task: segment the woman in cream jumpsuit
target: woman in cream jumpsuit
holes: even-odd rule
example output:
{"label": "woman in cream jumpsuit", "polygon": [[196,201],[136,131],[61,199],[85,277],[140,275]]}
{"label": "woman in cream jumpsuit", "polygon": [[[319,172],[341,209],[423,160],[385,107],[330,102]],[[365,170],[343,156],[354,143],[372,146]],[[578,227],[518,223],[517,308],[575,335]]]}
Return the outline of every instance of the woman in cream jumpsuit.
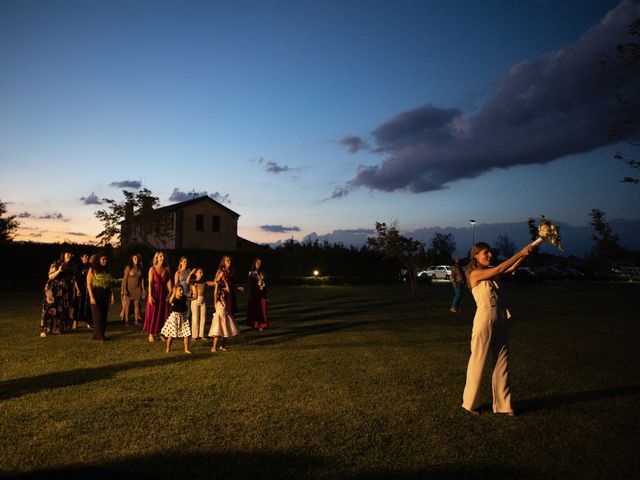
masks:
{"label": "woman in cream jumpsuit", "polygon": [[462,408],[473,415],[479,415],[479,389],[484,365],[488,355],[492,354],[493,373],[492,378],[493,412],[514,416],[512,405],[508,368],[508,345],[507,322],[510,315],[508,309],[500,303],[497,278],[500,274],[512,272],[533,249],[533,245],[528,245],[514,256],[495,267],[489,266],[492,255],[489,245],[485,243],[477,243],[473,248],[470,255],[471,259],[466,271],[468,285],[474,297],[477,307],[474,319],[471,342],[471,354],[468,365]]}

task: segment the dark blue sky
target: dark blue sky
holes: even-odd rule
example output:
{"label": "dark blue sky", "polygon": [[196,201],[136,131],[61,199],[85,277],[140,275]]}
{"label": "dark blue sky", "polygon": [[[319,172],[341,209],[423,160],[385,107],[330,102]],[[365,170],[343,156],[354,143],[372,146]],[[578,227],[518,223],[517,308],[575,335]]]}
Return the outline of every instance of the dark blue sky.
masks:
{"label": "dark blue sky", "polygon": [[207,192],[240,214],[240,235],[259,242],[373,226],[376,221],[397,221],[405,231],[436,226],[464,227],[470,217],[486,223],[525,221],[540,214],[574,225],[586,225],[590,208],[602,208],[610,218],[640,218],[637,207],[640,189],[618,183],[629,170],[611,158],[618,146],[608,144],[607,125],[614,119],[616,91],[639,79],[602,70],[596,54],[613,49],[631,21],[640,16],[637,1],[484,1],[334,1],[321,2],[289,1],[221,2],[173,1],[56,1],[6,0],[0,3],[0,114],[0,197],[23,221],[19,239],[90,241],[101,228],[92,215],[101,199],[121,196],[115,181],[149,187],[165,205],[185,198],[187,192]]}

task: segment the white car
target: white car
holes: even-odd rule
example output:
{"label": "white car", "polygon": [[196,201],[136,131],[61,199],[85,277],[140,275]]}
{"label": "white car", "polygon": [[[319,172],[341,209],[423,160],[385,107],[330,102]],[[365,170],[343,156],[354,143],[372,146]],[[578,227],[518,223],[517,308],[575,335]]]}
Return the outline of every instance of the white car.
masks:
{"label": "white car", "polygon": [[451,267],[447,265],[441,265],[437,266],[431,266],[424,270],[418,272],[418,277],[422,277],[425,276],[433,280],[440,279],[445,280],[449,280],[451,275]]}

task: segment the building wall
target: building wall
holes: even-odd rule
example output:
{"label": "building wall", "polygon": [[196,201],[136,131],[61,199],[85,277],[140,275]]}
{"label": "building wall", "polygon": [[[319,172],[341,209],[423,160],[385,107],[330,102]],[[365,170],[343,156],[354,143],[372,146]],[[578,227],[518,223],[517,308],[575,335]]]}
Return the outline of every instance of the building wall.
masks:
{"label": "building wall", "polygon": [[[176,218],[176,231],[182,235],[177,235],[175,248],[194,249],[202,248],[233,251],[237,250],[237,218],[227,210],[207,201],[203,201],[188,205],[180,209]],[[213,216],[219,216],[219,231],[213,231]],[[202,230],[196,230],[197,215],[202,215]]]}

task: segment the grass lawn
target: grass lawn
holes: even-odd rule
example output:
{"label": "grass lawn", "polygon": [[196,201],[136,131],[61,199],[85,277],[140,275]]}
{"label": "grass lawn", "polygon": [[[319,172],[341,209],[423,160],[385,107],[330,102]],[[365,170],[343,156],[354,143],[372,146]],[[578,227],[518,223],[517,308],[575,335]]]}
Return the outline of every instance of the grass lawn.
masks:
{"label": "grass lawn", "polygon": [[38,335],[41,298],[40,292],[0,291],[0,439],[0,475],[18,478],[242,478],[364,479],[457,478],[640,478],[640,284],[560,282],[534,286],[506,285],[510,306],[515,316],[511,331],[511,369],[516,419],[490,413],[490,377],[485,374],[483,414],[478,418],[465,415],[460,406],[468,354],[473,308],[469,293],[463,299],[463,312],[456,316],[448,311],[452,291],[449,285],[424,285],[415,300],[404,286],[281,287],[271,289],[271,329],[262,333],[243,330],[228,352],[210,353],[208,344],[195,344],[192,357],[184,354],[179,341],[167,355],[161,342],[149,345],[140,330],[116,322],[119,305],[110,312],[109,341],[102,344],[91,341],[88,329],[40,339]]}

